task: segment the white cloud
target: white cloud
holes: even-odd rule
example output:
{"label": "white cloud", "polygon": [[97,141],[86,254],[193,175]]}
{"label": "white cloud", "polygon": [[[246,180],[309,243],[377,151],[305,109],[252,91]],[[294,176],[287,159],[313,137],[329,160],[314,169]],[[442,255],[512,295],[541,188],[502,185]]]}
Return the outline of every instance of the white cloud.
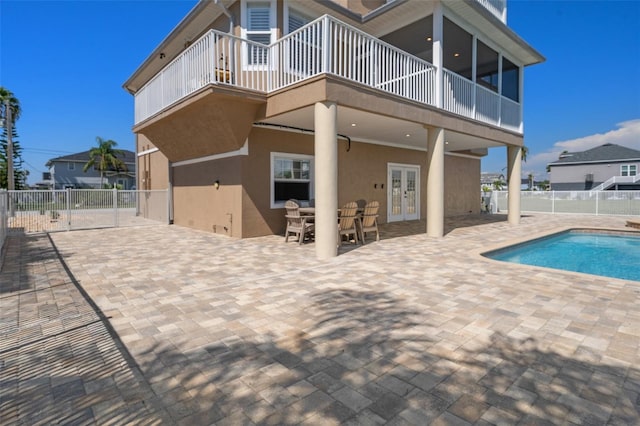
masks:
{"label": "white cloud", "polygon": [[530,169],[537,176],[546,178],[545,168],[547,164],[557,160],[563,151],[576,152],[584,151],[602,145],[606,143],[610,143],[634,149],[640,149],[640,118],[622,122],[617,124],[617,128],[604,133],[600,133],[579,138],[554,143],[553,147],[544,152],[529,156],[523,165],[523,169]]}

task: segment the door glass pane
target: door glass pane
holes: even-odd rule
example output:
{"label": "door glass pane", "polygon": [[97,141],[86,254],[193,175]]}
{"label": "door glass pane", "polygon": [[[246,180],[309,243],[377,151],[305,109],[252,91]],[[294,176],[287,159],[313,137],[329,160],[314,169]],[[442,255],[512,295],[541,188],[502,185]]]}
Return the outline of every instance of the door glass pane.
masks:
{"label": "door glass pane", "polygon": [[406,175],[406,214],[411,215],[416,214],[417,210],[416,189],[416,172],[412,170],[407,170]]}
{"label": "door glass pane", "polygon": [[402,174],[400,170],[392,170],[392,189],[392,195],[391,214],[394,216],[402,214],[402,181],[401,176]]}

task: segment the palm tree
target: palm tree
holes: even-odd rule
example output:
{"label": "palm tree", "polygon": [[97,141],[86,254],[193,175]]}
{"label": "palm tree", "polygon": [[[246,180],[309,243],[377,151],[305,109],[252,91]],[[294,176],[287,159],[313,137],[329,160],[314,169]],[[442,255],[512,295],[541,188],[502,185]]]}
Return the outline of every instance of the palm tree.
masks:
{"label": "palm tree", "polygon": [[[12,120],[13,124],[18,120],[21,114],[21,109],[19,100],[17,99],[11,91],[0,85],[0,104],[2,105],[0,108],[4,109],[5,102],[8,100],[9,101],[9,105],[11,109],[12,115]],[[3,111],[3,117],[7,117],[6,116]]]}
{"label": "palm tree", "polygon": [[117,157],[120,156],[124,156],[124,152],[121,150],[113,148],[117,146],[117,142],[110,140],[105,140],[100,137],[96,137],[96,139],[98,146],[90,149],[88,162],[83,166],[83,172],[86,172],[89,168],[94,167],[100,171],[100,187],[103,188],[104,173],[109,170],[122,170],[126,171],[126,166],[122,160]]}

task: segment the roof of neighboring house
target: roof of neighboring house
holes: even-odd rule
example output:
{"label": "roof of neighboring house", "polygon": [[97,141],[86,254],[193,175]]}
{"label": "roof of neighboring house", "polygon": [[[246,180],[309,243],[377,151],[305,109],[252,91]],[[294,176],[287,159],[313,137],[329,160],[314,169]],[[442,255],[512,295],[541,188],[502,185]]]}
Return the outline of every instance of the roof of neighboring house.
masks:
{"label": "roof of neighboring house", "polygon": [[583,163],[588,163],[614,161],[640,160],[640,150],[633,149],[614,144],[609,143],[581,152],[566,153],[561,155],[561,158],[556,161],[549,163],[549,165],[557,165]]}
{"label": "roof of neighboring house", "polygon": [[494,181],[499,180],[503,182],[505,181],[505,177],[504,174],[500,173],[486,172],[482,172],[481,175],[481,184],[492,184]]}
{"label": "roof of neighboring house", "polygon": [[[71,154],[64,156],[53,158],[47,161],[46,166],[49,167],[54,162],[64,161],[69,162],[81,162],[85,163],[89,161],[90,157],[89,155],[89,151],[83,151],[83,152]],[[116,156],[119,158],[125,163],[134,164],[136,155],[133,151],[125,150],[120,150],[125,156]]]}

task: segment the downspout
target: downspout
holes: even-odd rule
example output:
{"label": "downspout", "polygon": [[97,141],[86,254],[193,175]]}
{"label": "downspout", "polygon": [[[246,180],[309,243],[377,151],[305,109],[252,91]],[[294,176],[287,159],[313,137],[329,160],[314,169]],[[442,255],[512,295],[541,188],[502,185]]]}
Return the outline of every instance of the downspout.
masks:
{"label": "downspout", "polygon": [[221,1],[222,0],[214,0],[214,3],[219,6],[224,14],[228,17],[229,21],[229,34],[233,35],[234,26],[234,20],[233,16],[228,9]]}
{"label": "downspout", "polygon": [[[214,0],[214,4],[220,7],[224,15],[228,16],[229,22],[229,29],[228,34],[233,37],[234,33],[234,29],[235,25],[233,16],[225,5],[219,0]],[[235,69],[235,51],[234,40],[231,36],[229,41],[230,45],[230,58],[229,67],[230,75]]]}

